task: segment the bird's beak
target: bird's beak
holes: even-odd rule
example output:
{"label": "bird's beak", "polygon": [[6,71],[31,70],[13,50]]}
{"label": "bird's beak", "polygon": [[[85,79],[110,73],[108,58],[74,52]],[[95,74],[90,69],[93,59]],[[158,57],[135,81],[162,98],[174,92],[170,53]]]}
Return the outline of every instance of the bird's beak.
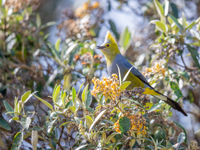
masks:
{"label": "bird's beak", "polygon": [[106,47],[104,46],[97,46],[97,49],[104,49]]}

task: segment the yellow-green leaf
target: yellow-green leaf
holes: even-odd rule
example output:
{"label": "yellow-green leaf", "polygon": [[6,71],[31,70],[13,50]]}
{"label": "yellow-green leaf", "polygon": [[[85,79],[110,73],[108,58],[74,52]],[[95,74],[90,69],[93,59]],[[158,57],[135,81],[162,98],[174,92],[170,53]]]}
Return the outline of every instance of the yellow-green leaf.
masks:
{"label": "yellow-green leaf", "polygon": [[88,115],[85,117],[87,126],[89,129],[92,124],[93,122],[93,119]]}
{"label": "yellow-green leaf", "polygon": [[44,104],[53,111],[53,107],[50,103],[45,100],[44,100],[41,98],[35,95],[34,96]]}
{"label": "yellow-green leaf", "polygon": [[166,25],[162,22],[157,20],[154,20],[150,22],[154,24],[155,24],[157,29],[162,32],[166,33],[168,30],[167,25]]}
{"label": "yellow-green leaf", "polygon": [[55,86],[52,97],[53,97],[53,101],[55,104],[58,100],[60,92],[60,84],[59,86]]}
{"label": "yellow-green leaf", "polygon": [[84,104],[87,98],[88,88],[88,84],[87,84],[82,93],[82,101]]}

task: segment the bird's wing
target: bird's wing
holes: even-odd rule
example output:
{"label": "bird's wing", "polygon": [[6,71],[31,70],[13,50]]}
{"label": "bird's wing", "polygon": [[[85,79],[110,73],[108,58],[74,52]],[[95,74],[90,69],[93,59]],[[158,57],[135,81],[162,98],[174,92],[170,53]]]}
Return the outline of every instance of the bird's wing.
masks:
{"label": "bird's wing", "polygon": [[148,82],[144,76],[132,65],[126,60],[124,63],[124,67],[128,70],[132,67],[131,71],[130,72],[140,79],[140,80],[150,87],[153,88]]}

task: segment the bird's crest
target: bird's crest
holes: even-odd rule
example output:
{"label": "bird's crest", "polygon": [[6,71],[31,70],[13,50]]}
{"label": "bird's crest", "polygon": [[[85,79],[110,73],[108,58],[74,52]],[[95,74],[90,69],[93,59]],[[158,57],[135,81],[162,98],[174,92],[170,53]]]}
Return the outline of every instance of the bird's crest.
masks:
{"label": "bird's crest", "polygon": [[106,42],[113,43],[117,44],[115,39],[112,35],[110,31],[107,31],[106,37],[105,40]]}

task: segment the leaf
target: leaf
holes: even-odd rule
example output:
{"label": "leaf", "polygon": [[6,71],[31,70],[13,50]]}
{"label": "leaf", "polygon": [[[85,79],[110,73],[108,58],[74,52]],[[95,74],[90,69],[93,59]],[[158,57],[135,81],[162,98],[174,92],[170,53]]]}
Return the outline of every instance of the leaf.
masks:
{"label": "leaf", "polygon": [[164,15],[167,16],[169,11],[169,0],[165,0],[165,4]]}
{"label": "leaf", "polygon": [[91,131],[96,124],[101,118],[105,113],[106,111],[106,109],[104,110],[100,113],[98,115],[95,119],[91,126],[90,125],[89,132],[91,132]]}
{"label": "leaf", "polygon": [[11,129],[11,128],[7,121],[2,118],[0,118],[0,127],[6,130],[10,131]]}
{"label": "leaf", "polygon": [[69,90],[71,85],[71,81],[72,75],[71,73],[68,73],[64,75],[64,79],[63,88],[65,90]]}
{"label": "leaf", "polygon": [[180,30],[182,32],[183,31],[183,27],[173,15],[169,14],[169,16],[174,22]]}
{"label": "leaf", "polygon": [[194,20],[193,22],[189,24],[186,28],[186,30],[188,30],[192,29],[195,24],[196,26],[196,22]]}
{"label": "leaf", "polygon": [[88,90],[88,84],[87,84],[82,93],[82,101],[84,104],[87,98]]}
{"label": "leaf", "polygon": [[189,51],[191,54],[193,60],[198,68],[200,68],[200,64],[199,63],[200,57],[198,53],[197,49],[196,49],[188,44],[187,43],[187,47]]}
{"label": "leaf", "polygon": [[127,81],[123,82],[120,86],[120,88],[123,92],[131,83],[131,81]]}
{"label": "leaf", "polygon": [[33,150],[37,150],[38,138],[38,131],[36,130],[32,130],[31,141],[31,145],[32,143]]}
{"label": "leaf", "polygon": [[92,124],[93,122],[93,119],[88,115],[85,117],[87,126],[89,129]]}
{"label": "leaf", "polygon": [[178,12],[179,14],[177,6],[175,3],[171,2],[170,1],[170,5],[172,10],[172,15],[176,18],[178,18],[179,15]]}
{"label": "leaf", "polygon": [[35,95],[34,96],[44,104],[53,111],[53,107],[50,103],[45,100],[44,100],[41,98]]}
{"label": "leaf", "polygon": [[22,103],[25,103],[36,93],[38,92],[36,91],[32,93],[31,92],[30,90],[26,92],[22,95],[21,99]]}
{"label": "leaf", "polygon": [[69,108],[74,114],[76,111],[76,107],[74,106],[69,106]]}
{"label": "leaf", "polygon": [[66,92],[62,91],[61,94],[62,105],[64,106],[66,103]]}
{"label": "leaf", "polygon": [[110,139],[111,141],[115,136],[119,134],[120,133],[114,132],[112,134],[108,136],[106,140],[106,144],[109,144],[110,143]]}
{"label": "leaf", "polygon": [[120,37],[120,44],[123,48],[124,52],[128,49],[131,43],[131,34],[129,30],[128,31],[128,27],[127,26]]}
{"label": "leaf", "polygon": [[86,147],[87,147],[88,144],[84,144],[86,145],[82,145],[76,148],[75,150],[82,150]]}
{"label": "leaf", "polygon": [[36,26],[39,27],[41,26],[41,19],[39,14],[37,14],[36,17]]}
{"label": "leaf", "polygon": [[56,22],[50,21],[52,22],[47,22],[47,23],[41,26],[41,30],[42,29],[52,26],[56,24]]}
{"label": "leaf", "polygon": [[92,102],[92,97],[91,92],[88,92],[86,102],[86,108],[89,108]]}
{"label": "leaf", "polygon": [[155,24],[156,25],[156,29],[157,29],[162,32],[166,33],[168,30],[167,26],[162,22],[157,20],[152,20],[154,21],[149,22]]}
{"label": "leaf", "polygon": [[171,88],[174,92],[175,94],[178,98],[178,99],[182,97],[183,96],[181,90],[179,88],[178,84],[172,81],[170,83]]}
{"label": "leaf", "polygon": [[[14,110],[12,106],[5,100],[4,99],[3,103],[6,110],[6,111],[10,113],[10,112],[13,113],[14,113]],[[13,115],[12,113],[11,115]]]}
{"label": "leaf", "polygon": [[30,90],[26,92],[22,95],[21,99],[22,101],[22,102],[26,101],[26,100],[29,96],[31,94],[31,90]]}
{"label": "leaf", "polygon": [[118,65],[116,65],[118,70],[118,74],[119,78],[118,76],[119,80],[120,86],[121,84],[122,77],[121,79],[121,73],[120,69]]}
{"label": "leaf", "polygon": [[185,135],[185,142],[187,142],[187,132],[185,128],[177,122],[174,121],[175,124],[182,129]]}
{"label": "leaf", "polygon": [[117,40],[119,40],[119,32],[118,34],[117,29],[115,23],[110,19],[109,18],[108,22],[110,26],[111,30],[114,34]]}
{"label": "leaf", "polygon": [[54,89],[52,97],[53,97],[53,102],[56,103],[57,103],[59,97],[60,91],[60,85],[58,86],[56,85]]}
{"label": "leaf", "polygon": [[123,81],[127,81],[126,80],[129,74],[133,67],[134,66],[132,66],[125,75],[123,79]]}
{"label": "leaf", "polygon": [[56,118],[55,120],[53,120],[50,122],[49,123],[47,128],[47,132],[49,133],[53,133],[52,132],[55,127],[54,125],[57,120]]}
{"label": "leaf", "polygon": [[179,144],[183,143],[185,141],[186,137],[185,133],[183,132],[181,132],[178,136],[177,141]]}
{"label": "leaf", "polygon": [[129,118],[125,117],[121,117],[123,118],[120,118],[119,123],[120,127],[120,131],[123,133],[127,133],[125,132],[129,131],[130,127],[131,127],[131,123]]}
{"label": "leaf", "polygon": [[29,117],[25,117],[27,118],[23,118],[22,123],[23,129],[28,129],[30,125],[31,121],[31,118]]}
{"label": "leaf", "polygon": [[164,22],[165,17],[164,16],[164,11],[162,6],[158,0],[154,0],[154,4],[158,13],[160,17],[161,22]]}
{"label": "leaf", "polygon": [[60,46],[61,40],[62,39],[58,38],[55,44],[55,48],[58,52],[60,50]]}
{"label": "leaf", "polygon": [[59,127],[60,129],[63,125],[64,126],[68,124],[73,122],[71,121],[66,122],[62,123]]}
{"label": "leaf", "polygon": [[72,106],[72,101],[70,100],[65,106],[65,108],[69,108],[67,107]]}
{"label": "leaf", "polygon": [[75,104],[76,92],[75,88],[73,86],[72,91],[72,98],[73,104]]}
{"label": "leaf", "polygon": [[17,133],[14,137],[12,145],[11,150],[20,150],[21,145],[23,140],[23,132],[17,132]]}

